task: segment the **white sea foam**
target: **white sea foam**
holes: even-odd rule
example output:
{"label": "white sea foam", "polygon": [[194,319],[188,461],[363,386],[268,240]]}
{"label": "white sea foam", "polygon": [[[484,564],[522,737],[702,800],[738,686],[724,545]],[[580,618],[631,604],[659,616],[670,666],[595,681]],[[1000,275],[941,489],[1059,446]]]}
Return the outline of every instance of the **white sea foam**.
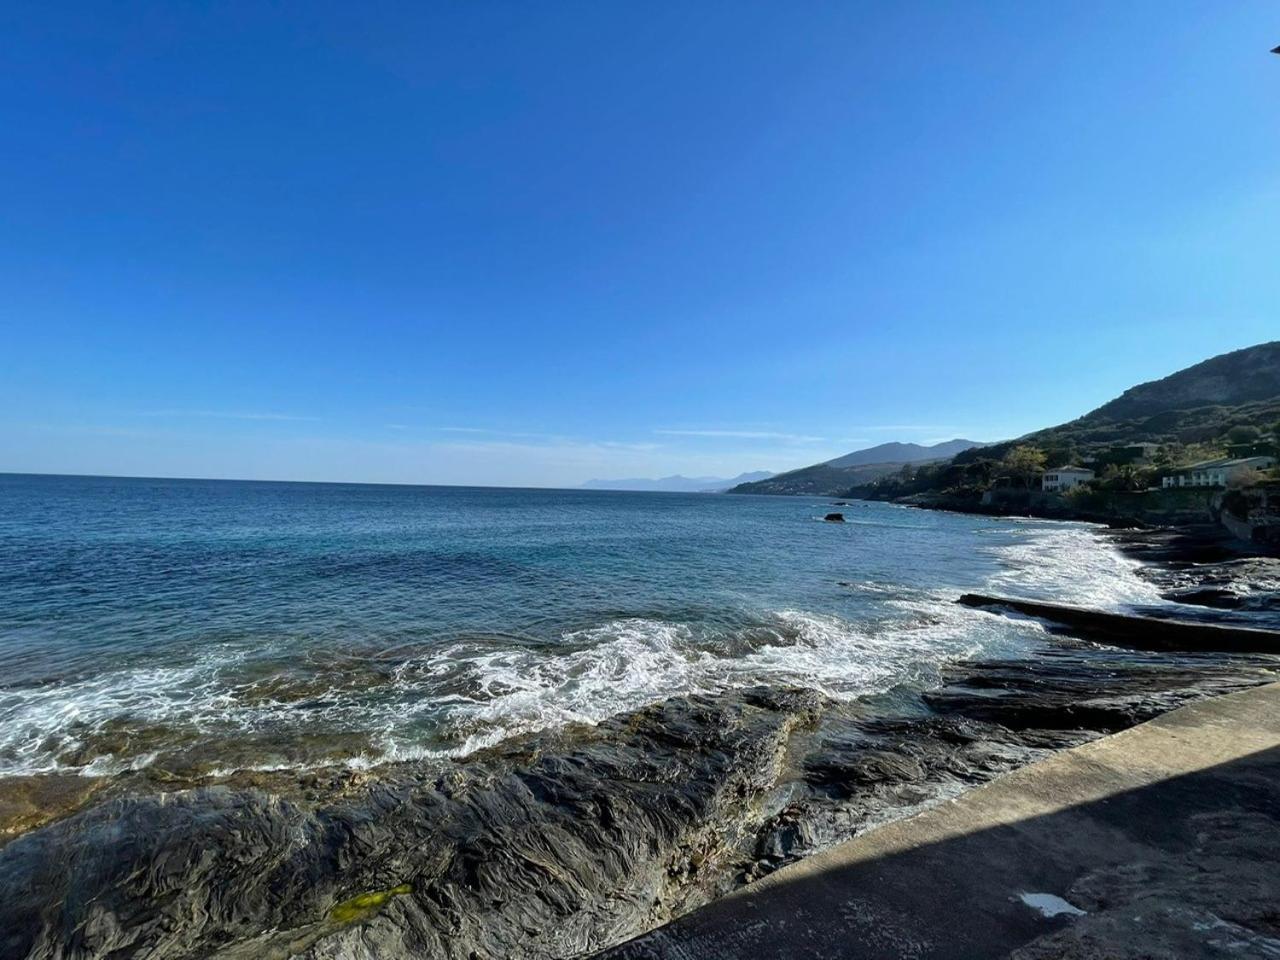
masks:
{"label": "white sea foam", "polygon": [[[263,652],[215,646],[183,666],[122,668],[55,684],[0,692],[0,775],[68,769],[100,776],[146,766],[171,745],[154,731],[181,730],[188,739],[313,736],[346,732],[367,745],[346,761],[355,766],[430,756],[465,755],[519,734],[593,722],[676,695],[711,692],[763,683],[816,688],[828,696],[847,699],[886,690],[905,682],[927,682],[942,664],[969,656],[1015,654],[1043,629],[1036,624],[994,617],[954,605],[954,590],[912,591],[892,584],[852,583],[858,598],[852,618],[794,608],[761,613],[739,629],[638,617],[622,618],[563,634],[559,644],[533,646],[474,641],[431,649],[361,675],[321,665],[300,669],[302,693],[260,668]],[[990,548],[1000,568],[988,584],[994,590],[1075,601],[1106,607],[1160,602],[1155,590],[1136,575],[1136,566],[1083,526],[1034,522],[1019,525],[1015,541]],[[333,761],[303,755],[247,758],[237,766],[268,769]]]}
{"label": "white sea foam", "polygon": [[219,681],[219,672],[240,655],[232,654],[217,658],[205,657],[185,667],[144,667],[121,671],[109,671],[86,678],[25,689],[11,689],[0,695],[0,775],[50,772],[71,767],[90,775],[107,775],[145,766],[155,757],[153,752],[119,759],[110,753],[79,756],[90,733],[100,732],[123,717],[155,725],[178,719],[191,720],[232,706],[227,689]]}
{"label": "white sea foam", "polygon": [[1020,525],[1015,532],[1017,542],[996,548],[995,554],[1005,569],[992,578],[991,586],[1013,594],[1082,603],[1097,607],[1117,610],[1135,604],[1164,604],[1156,588],[1136,574],[1141,564],[1125,556],[1099,536],[1097,531],[1084,525],[1031,521]]}
{"label": "white sea foam", "polygon": [[1038,624],[1000,623],[940,599],[917,599],[895,603],[899,617],[870,629],[832,615],[784,609],[771,615],[765,625],[752,631],[755,643],[745,654],[725,655],[715,650],[718,644],[686,625],[646,619],[623,619],[564,636],[573,651],[558,655],[521,649],[472,653],[463,644],[440,652],[440,669],[462,667],[471,674],[477,695],[452,702],[445,722],[459,742],[443,750],[404,740],[399,723],[388,727],[378,739],[383,758],[396,760],[443,754],[464,755],[516,735],[577,723],[590,723],[673,696],[714,692],[763,683],[814,688],[834,698],[851,699],[924,677],[946,662],[1014,645],[1014,637],[1041,632]]}

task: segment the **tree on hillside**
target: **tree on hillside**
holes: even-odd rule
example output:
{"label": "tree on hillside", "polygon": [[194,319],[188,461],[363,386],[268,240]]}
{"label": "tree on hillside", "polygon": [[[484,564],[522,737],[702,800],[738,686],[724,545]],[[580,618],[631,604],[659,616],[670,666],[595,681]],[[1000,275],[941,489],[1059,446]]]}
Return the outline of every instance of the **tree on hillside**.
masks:
{"label": "tree on hillside", "polygon": [[1107,489],[1122,491],[1140,491],[1146,488],[1154,479],[1154,471],[1144,471],[1130,464],[1123,465],[1108,465],[1103,472],[1100,479]]}
{"label": "tree on hillside", "polygon": [[1237,425],[1230,428],[1227,433],[1227,437],[1230,442],[1236,444],[1242,444],[1257,441],[1261,435],[1261,431],[1256,426],[1248,425]]}
{"label": "tree on hillside", "polygon": [[1073,464],[1078,458],[1076,446],[1069,441],[1050,444],[1045,449],[1046,466],[1051,468]]}
{"label": "tree on hillside", "polygon": [[1183,446],[1175,440],[1161,445],[1152,459],[1153,465],[1162,469],[1166,469],[1181,461]]}
{"label": "tree on hillside", "polygon": [[1046,461],[1046,454],[1034,445],[1017,445],[1008,451],[1001,462],[1002,468],[1011,476],[1022,481],[1026,489],[1030,490],[1035,478],[1043,472]]}

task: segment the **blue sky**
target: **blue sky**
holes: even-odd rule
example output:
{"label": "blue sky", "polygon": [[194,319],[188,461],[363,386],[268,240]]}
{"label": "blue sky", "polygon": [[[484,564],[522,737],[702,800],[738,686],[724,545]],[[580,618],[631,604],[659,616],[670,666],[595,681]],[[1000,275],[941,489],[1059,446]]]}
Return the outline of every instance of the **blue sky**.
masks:
{"label": "blue sky", "polygon": [[800,466],[885,440],[999,439],[1077,416],[1125,389],[1217,353],[1280,336],[1280,56],[1280,9],[1265,2],[897,3],[476,3],[7,4],[0,12],[0,184],[0,470],[411,482],[574,485],[590,477],[733,473]]}

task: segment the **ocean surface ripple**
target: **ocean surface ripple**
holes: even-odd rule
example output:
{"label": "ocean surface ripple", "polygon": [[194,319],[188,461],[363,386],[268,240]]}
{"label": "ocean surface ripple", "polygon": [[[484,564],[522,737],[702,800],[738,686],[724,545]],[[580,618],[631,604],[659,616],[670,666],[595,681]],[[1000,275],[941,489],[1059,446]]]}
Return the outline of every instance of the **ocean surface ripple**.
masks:
{"label": "ocean surface ripple", "polygon": [[409,758],[462,756],[522,733],[592,722],[675,695],[765,683],[813,688],[842,700],[931,683],[942,664],[977,655],[1019,656],[1043,628],[953,605],[957,593],[982,588],[1117,608],[1163,602],[1128,561],[1087,526],[941,514],[867,502],[842,507],[850,523],[822,523],[827,499],[604,492],[0,476],[0,702],[0,776],[70,770],[95,777],[153,765],[187,774],[345,764],[356,767]]}

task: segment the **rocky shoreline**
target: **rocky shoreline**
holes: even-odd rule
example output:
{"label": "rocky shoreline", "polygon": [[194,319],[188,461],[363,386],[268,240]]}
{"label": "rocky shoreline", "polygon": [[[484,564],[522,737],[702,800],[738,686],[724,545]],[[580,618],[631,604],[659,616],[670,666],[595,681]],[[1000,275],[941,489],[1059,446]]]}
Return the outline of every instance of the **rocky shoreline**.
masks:
{"label": "rocky shoreline", "polygon": [[[319,960],[425,957],[472,960],[573,958],[608,948],[874,827],[902,819],[1048,755],[1142,723],[1181,705],[1280,679],[1280,656],[1121,650],[1047,632],[1027,656],[954,663],[930,684],[903,687],[856,701],[835,701],[810,690],[763,687],[668,700],[600,723],[517,739],[458,761],[414,761],[363,771],[238,773],[213,784],[167,783],[140,773],[107,779],[36,777],[0,782],[0,836],[21,834],[0,848],[0,954],[7,958],[303,957]],[[1109,533],[1168,599],[1197,606],[1205,617],[1274,625],[1280,601],[1280,560],[1246,556],[1214,530],[1181,529]]]}
{"label": "rocky shoreline", "polygon": [[[1108,537],[1122,552],[1141,562],[1140,575],[1160,589],[1163,600],[1221,611],[1274,615],[1280,623],[1280,554],[1266,545],[1242,541],[1219,524],[1204,520],[1166,525],[1148,523],[1131,516],[1093,513],[1060,507],[1052,509],[1007,509],[969,499],[933,495],[901,499],[901,505],[922,509],[990,516],[1032,516],[1038,519],[1095,524],[1109,529]],[[1241,620],[1227,614],[1209,619]]]}
{"label": "rocky shoreline", "polygon": [[1143,564],[1139,574],[1159,588],[1163,599],[1220,611],[1236,611],[1249,616],[1263,615],[1280,620],[1280,557],[1257,550],[1233,537],[1218,525],[1204,524],[1115,532],[1110,536],[1121,550]]}
{"label": "rocky shoreline", "polygon": [[15,839],[0,850],[0,954],[6,957],[338,957],[568,958],[606,948],[873,826],[909,815],[1049,754],[1142,722],[1184,703],[1270,681],[1280,674],[1280,658],[1196,654],[1150,655],[1048,636],[1032,658],[957,663],[931,691],[901,690],[854,703],[834,702],[810,691],[761,688],[702,697],[676,698],[593,726],[526,738],[452,764],[397,764],[364,775],[290,785],[271,780],[113,797]]}

